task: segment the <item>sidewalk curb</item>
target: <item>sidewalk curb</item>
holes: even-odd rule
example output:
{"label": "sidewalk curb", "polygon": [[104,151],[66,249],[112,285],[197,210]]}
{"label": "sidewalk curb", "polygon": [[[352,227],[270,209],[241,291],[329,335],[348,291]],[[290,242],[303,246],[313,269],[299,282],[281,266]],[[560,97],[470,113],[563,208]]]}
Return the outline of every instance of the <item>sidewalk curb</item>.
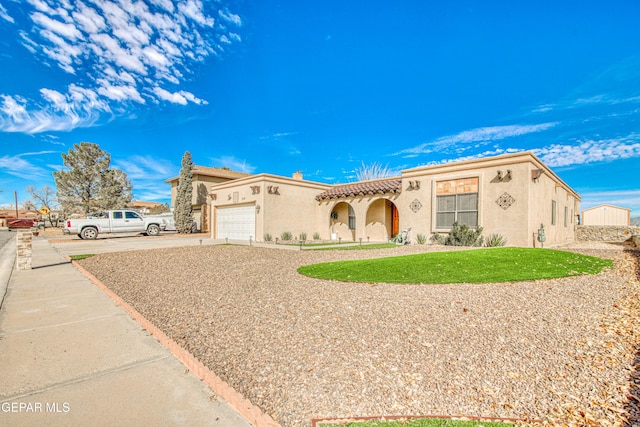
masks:
{"label": "sidewalk curb", "polygon": [[115,302],[120,306],[137,322],[145,329],[159,342],[166,348],[191,371],[203,381],[217,394],[256,427],[282,427],[277,422],[219,377],[189,352],[174,341],[135,309],[107,287],[99,280],[76,262],[65,256],[70,261],[72,265]]}
{"label": "sidewalk curb", "polygon": [[16,251],[16,242],[15,238],[12,238],[3,245],[0,249],[0,310],[2,307],[7,291],[9,282],[13,273],[15,267]]}

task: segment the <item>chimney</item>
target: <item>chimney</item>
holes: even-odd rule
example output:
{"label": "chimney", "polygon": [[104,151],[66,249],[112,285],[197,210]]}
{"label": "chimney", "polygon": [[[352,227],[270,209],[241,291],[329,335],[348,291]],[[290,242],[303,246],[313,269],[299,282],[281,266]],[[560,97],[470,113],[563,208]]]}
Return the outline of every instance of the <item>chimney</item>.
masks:
{"label": "chimney", "polygon": [[293,173],[292,178],[296,180],[303,180],[303,173],[302,175],[301,171],[295,171],[297,172]]}

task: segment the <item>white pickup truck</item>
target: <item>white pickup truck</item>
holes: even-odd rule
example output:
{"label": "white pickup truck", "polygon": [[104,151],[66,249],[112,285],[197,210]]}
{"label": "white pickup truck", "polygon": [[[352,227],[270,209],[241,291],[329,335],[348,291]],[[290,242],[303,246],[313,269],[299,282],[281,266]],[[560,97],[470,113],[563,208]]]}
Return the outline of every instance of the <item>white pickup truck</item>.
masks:
{"label": "white pickup truck", "polygon": [[85,219],[73,219],[67,220],[63,232],[65,234],[76,234],[82,239],[96,239],[100,233],[127,233],[144,232],[150,236],[157,236],[167,223],[158,217],[145,217],[132,210],[124,209],[120,209],[91,214]]}

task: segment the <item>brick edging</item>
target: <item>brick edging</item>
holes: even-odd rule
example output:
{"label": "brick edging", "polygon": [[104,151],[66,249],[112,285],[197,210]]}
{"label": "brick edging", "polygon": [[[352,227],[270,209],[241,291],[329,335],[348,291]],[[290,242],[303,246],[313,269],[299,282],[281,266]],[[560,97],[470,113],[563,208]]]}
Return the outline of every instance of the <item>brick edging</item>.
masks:
{"label": "brick edging", "polygon": [[122,308],[136,321],[198,377],[208,385],[211,389],[256,427],[282,427],[277,422],[219,377],[189,352],[173,340],[135,309],[107,287],[99,280],[76,262],[67,257],[72,265]]}

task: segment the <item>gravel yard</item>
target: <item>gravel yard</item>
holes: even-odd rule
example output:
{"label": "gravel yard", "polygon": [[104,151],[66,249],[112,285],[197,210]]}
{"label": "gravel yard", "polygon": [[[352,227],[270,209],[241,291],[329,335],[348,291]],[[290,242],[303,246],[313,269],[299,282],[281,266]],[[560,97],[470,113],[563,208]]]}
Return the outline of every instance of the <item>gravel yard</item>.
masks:
{"label": "gravel yard", "polygon": [[411,246],[369,251],[294,251],[242,246],[205,246],[103,254],[83,260],[79,263],[246,397],[286,427],[309,426],[311,418],[380,415],[425,415],[434,414],[512,417],[544,420],[547,425],[586,425],[592,418],[596,425],[619,425],[626,416],[637,422],[637,390],[627,391],[636,375],[633,367],[640,331],[638,251],[623,251],[622,245],[592,244],[567,247],[581,253],[615,259],[616,268],[598,275],[551,280],[496,284],[416,285],[340,283],[304,277],[295,272],[298,266],[325,261],[368,258],[446,249],[438,246]]}

